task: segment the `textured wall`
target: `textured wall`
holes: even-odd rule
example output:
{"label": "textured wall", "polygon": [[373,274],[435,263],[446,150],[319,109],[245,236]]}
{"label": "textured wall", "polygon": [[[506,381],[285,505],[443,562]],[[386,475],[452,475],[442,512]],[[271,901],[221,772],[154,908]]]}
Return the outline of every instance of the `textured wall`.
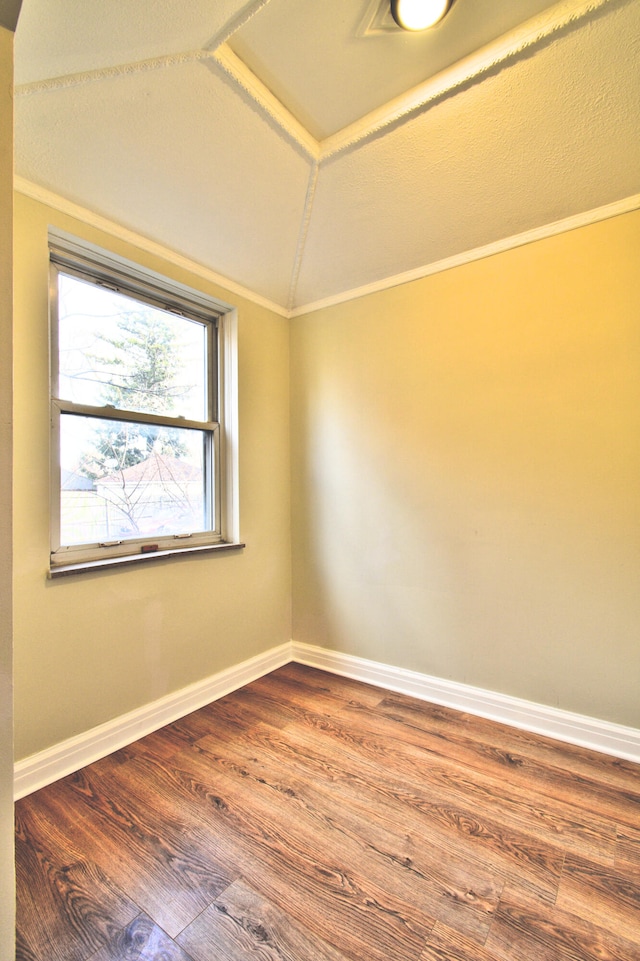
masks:
{"label": "textured wall", "polygon": [[631,726],[640,726],[640,499],[640,282],[640,212],[564,234],[293,321],[291,343],[293,507],[294,639]]}
{"label": "textured wall", "polygon": [[[20,195],[16,195],[15,420],[15,678],[16,757],[22,758],[202,679],[290,639],[290,599],[288,341],[287,321],[254,304],[238,301],[240,474],[240,535],[247,545],[245,552],[181,558],[48,581],[48,403],[47,226],[53,224],[194,286],[205,286],[202,281]],[[209,288],[209,292],[235,304],[225,292]]]}

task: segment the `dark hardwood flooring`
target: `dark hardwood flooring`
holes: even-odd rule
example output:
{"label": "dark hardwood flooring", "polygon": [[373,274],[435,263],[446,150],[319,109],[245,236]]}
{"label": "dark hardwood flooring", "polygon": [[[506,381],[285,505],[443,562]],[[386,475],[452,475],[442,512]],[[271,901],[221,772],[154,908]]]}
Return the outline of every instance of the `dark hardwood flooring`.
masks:
{"label": "dark hardwood flooring", "polygon": [[26,961],[395,961],[640,961],[640,766],[566,745],[298,665],[291,664],[17,803],[18,959]]}

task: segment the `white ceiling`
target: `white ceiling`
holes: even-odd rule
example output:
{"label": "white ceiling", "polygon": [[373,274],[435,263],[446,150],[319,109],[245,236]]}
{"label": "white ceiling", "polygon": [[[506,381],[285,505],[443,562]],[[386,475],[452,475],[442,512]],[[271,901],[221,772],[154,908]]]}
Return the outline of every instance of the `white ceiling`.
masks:
{"label": "white ceiling", "polygon": [[160,0],[23,0],[16,38],[16,172],[19,177],[167,247],[285,310],[295,310],[385,282],[471,250],[637,195],[640,191],[640,2],[628,0],[456,0],[448,16],[433,31],[412,35],[395,28],[385,0]]}

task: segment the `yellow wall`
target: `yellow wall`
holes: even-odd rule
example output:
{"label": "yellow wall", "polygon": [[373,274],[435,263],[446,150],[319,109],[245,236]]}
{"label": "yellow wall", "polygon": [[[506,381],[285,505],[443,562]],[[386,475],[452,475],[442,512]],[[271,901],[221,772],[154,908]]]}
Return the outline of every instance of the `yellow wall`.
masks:
{"label": "yellow wall", "polygon": [[12,709],[12,609],[11,586],[11,530],[12,448],[11,439],[12,339],[12,211],[13,153],[13,34],[0,26],[0,542],[4,546],[0,556],[0,961],[9,961],[14,958],[13,792]]}
{"label": "yellow wall", "polygon": [[627,725],[640,726],[640,213],[634,213],[545,240],[292,321],[291,356],[294,639]]}
{"label": "yellow wall", "polygon": [[[16,758],[20,759],[290,640],[290,573],[288,324],[285,319],[239,298],[34,201],[17,194],[15,224],[15,551],[14,566]],[[131,568],[48,580],[48,403],[47,228],[52,224],[238,306],[240,425],[240,533],[247,546],[244,552],[157,561]]]}
{"label": "yellow wall", "polygon": [[[629,214],[288,322],[18,194],[15,227],[15,697],[17,758],[25,757],[290,639],[309,643],[640,728],[640,496],[640,213]],[[47,225],[56,225],[239,306],[241,533],[248,546],[242,554],[179,560],[48,581]],[[289,391],[291,387],[291,464],[289,457]],[[290,541],[291,490],[293,549]]]}

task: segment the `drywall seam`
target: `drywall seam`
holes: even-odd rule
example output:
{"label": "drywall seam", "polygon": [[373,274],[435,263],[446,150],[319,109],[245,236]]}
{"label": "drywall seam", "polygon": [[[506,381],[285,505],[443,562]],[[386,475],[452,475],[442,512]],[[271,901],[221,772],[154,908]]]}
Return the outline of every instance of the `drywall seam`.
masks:
{"label": "drywall seam", "polygon": [[271,0],[254,0],[254,2],[241,9],[237,15],[229,20],[218,34],[206,45],[207,49],[213,50],[217,49],[261,11]]}
{"label": "drywall seam", "polygon": [[539,47],[578,27],[585,21],[601,15],[609,9],[627,5],[632,0],[563,0],[462,60],[322,141],[318,142],[228,46],[226,41],[270,1],[258,0],[237,18],[231,21],[207,47],[33,82],[16,87],[16,96],[50,92],[70,87],[194,62],[217,63],[225,72],[254,102],[259,109],[301,147],[308,156],[324,163],[338,155],[361,145],[390,127],[408,121],[415,115],[467,89],[524,57],[528,57]]}
{"label": "drywall seam", "polygon": [[355,288],[291,309],[271,301],[251,290],[180,254],[125,227],[19,176],[14,177],[14,187],[16,191],[94,228],[110,234],[116,238],[141,249],[222,288],[226,291],[236,294],[287,319],[291,319],[379,292],[513,249],[640,209],[640,194],[635,194],[621,200],[517,234],[478,248],[474,248],[435,262]]}
{"label": "drywall seam", "polygon": [[310,173],[305,201],[304,211],[300,229],[290,284],[287,308],[290,313],[294,305],[300,271],[310,223],[318,177],[319,165],[315,163]]}
{"label": "drywall seam", "polygon": [[110,234],[116,238],[141,249],[222,288],[269,310],[286,319],[291,319],[379,292],[513,249],[640,209],[640,193],[618,201],[517,234],[478,248],[474,248],[435,262],[355,288],[291,309],[271,301],[251,290],[180,254],[125,227],[19,176],[14,177],[14,188],[18,192],[94,228]]}
{"label": "drywall seam", "polygon": [[216,55],[214,51],[197,49],[192,51],[186,51],[128,63],[122,64],[50,78],[19,85],[15,89],[15,97],[20,97],[52,92],[105,80],[109,80],[191,63],[215,60]]}

